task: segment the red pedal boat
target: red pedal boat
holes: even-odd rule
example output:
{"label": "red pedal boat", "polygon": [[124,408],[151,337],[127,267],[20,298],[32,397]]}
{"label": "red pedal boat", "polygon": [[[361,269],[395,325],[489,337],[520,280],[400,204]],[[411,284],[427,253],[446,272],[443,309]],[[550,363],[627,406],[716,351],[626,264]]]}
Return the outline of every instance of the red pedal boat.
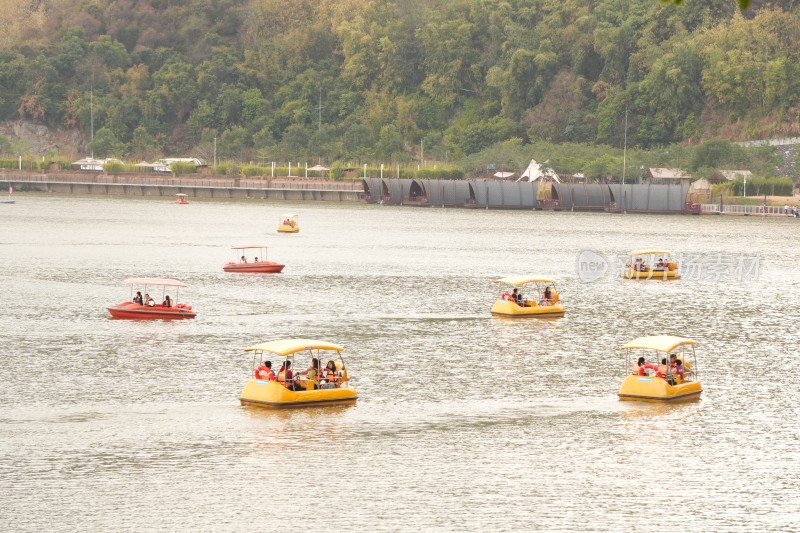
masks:
{"label": "red pedal boat", "polygon": [[[129,278],[124,281],[131,285],[131,299],[107,308],[111,315],[116,318],[133,319],[173,319],[196,318],[196,313],[190,304],[178,303],[178,288],[188,286],[183,283],[173,279],[145,278]],[[147,292],[147,285],[162,286],[161,303],[157,303]],[[166,293],[168,287],[175,287],[176,293],[174,301]],[[137,290],[134,296],[134,289],[142,286],[144,292]]]}
{"label": "red pedal boat", "polygon": [[[267,260],[267,245],[254,244],[252,245],[244,245],[232,246],[231,249],[236,251],[236,255],[237,261],[226,263],[222,269],[226,272],[259,273],[279,273],[284,269],[285,265]],[[263,260],[259,260],[259,256],[255,256],[254,260],[250,261],[247,257],[246,250],[258,249]]]}

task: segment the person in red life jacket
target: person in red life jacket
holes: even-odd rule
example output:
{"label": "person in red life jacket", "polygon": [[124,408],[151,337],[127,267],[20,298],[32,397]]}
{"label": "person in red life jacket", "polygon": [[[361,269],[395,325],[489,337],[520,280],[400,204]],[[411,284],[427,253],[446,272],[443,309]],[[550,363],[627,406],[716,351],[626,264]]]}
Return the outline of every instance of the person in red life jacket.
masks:
{"label": "person in red life jacket", "polygon": [[640,376],[644,376],[648,375],[647,370],[652,370],[657,371],[658,367],[655,365],[645,363],[645,358],[640,356],[637,362],[633,373]]}
{"label": "person in red life jacket", "polygon": [[258,366],[254,372],[255,378],[256,380],[274,381],[276,378],[273,370],[271,361],[265,361],[260,365]]}

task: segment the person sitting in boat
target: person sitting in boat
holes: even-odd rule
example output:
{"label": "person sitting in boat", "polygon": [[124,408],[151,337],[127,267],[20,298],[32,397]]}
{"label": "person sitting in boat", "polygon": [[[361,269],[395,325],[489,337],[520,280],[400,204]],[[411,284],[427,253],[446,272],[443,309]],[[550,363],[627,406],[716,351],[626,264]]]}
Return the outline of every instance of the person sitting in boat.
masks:
{"label": "person sitting in boat", "polygon": [[306,375],[308,380],[312,381],[312,388],[315,389],[319,388],[319,379],[320,375],[319,364],[319,360],[316,358],[312,358],[311,362],[311,366],[306,370],[298,372],[298,375]]}
{"label": "person sitting in boat", "polygon": [[254,372],[254,377],[258,380],[271,381],[275,381],[276,378],[273,370],[271,361],[267,360],[258,366]]}
{"label": "person sitting in boat", "polygon": [[547,304],[548,304],[552,303],[554,299],[552,293],[551,287],[547,286],[545,289],[542,300],[542,303]]}
{"label": "person sitting in boat", "polygon": [[285,361],[281,367],[278,374],[277,381],[283,384],[288,389],[292,391],[301,391],[305,390],[299,382],[294,377],[291,368],[291,361]]}
{"label": "person sitting in boat", "polygon": [[136,295],[133,300],[133,303],[141,305],[143,305],[143,299],[142,295],[140,291],[137,291]]}
{"label": "person sitting in boat", "polygon": [[335,361],[329,360],[324,369],[323,374],[325,383],[321,384],[320,389],[329,389],[337,387],[338,375],[338,371],[336,367]]}
{"label": "person sitting in boat", "polygon": [[519,290],[516,295],[516,302],[518,306],[524,307],[526,303],[526,300],[521,290]]}
{"label": "person sitting in boat", "polygon": [[167,307],[167,308],[172,306],[172,302],[169,295],[166,295],[164,300],[162,303],[162,307]]}
{"label": "person sitting in boat", "polygon": [[241,263],[247,263],[247,260],[245,256],[243,255],[240,260]]}
{"label": "person sitting in boat", "polygon": [[666,380],[670,385],[675,385],[676,383],[674,379],[669,371],[669,367],[668,367],[666,358],[662,358],[661,362],[662,363],[658,365],[658,369],[656,375],[661,378]]}
{"label": "person sitting in boat", "polygon": [[259,261],[258,257],[255,257],[254,262],[257,262],[255,263],[259,262]]}
{"label": "person sitting in boat", "polygon": [[155,305],[155,301],[150,297],[149,293],[145,293],[143,303],[143,305],[154,307]]}
{"label": "person sitting in boat", "polygon": [[512,301],[518,305],[521,305],[520,300],[520,294],[517,288],[514,288],[512,292],[511,297]]}
{"label": "person sitting in boat", "polygon": [[636,258],[634,263],[633,268],[636,271],[640,271],[644,270],[644,264],[642,258]]}
{"label": "person sitting in boat", "polygon": [[676,354],[670,354],[670,365],[671,373],[680,376],[682,380],[685,372],[682,361],[678,359]]}
{"label": "person sitting in boat", "polygon": [[649,375],[648,370],[657,370],[658,367],[654,365],[645,363],[645,357],[641,356],[643,357],[639,357],[635,368],[633,373],[641,376],[645,376]]}

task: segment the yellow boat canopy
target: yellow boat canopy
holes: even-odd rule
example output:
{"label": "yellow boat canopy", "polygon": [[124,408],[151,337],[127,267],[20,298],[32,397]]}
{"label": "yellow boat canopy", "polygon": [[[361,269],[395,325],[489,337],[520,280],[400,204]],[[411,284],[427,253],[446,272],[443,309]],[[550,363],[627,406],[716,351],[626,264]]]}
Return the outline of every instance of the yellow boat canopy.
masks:
{"label": "yellow boat canopy", "polygon": [[692,345],[697,344],[697,341],[690,339],[676,336],[664,335],[653,336],[641,337],[630,341],[621,347],[621,349],[637,348],[646,349],[650,349],[662,352],[669,352],[675,349],[679,346],[686,345]]}
{"label": "yellow boat canopy", "polygon": [[496,283],[510,284],[508,285],[518,286],[533,282],[544,283],[550,283],[554,284],[555,280],[548,278],[538,276],[530,275],[525,275],[523,276],[514,276],[498,279]]}
{"label": "yellow boat canopy", "polygon": [[667,250],[641,250],[637,251],[628,252],[628,256],[653,255],[672,255],[672,252]]}
{"label": "yellow boat canopy", "polygon": [[273,353],[286,356],[298,352],[314,349],[337,351],[344,351],[343,347],[339,345],[324,341],[305,339],[283,339],[259,344],[246,348],[246,352],[256,351],[256,350]]}

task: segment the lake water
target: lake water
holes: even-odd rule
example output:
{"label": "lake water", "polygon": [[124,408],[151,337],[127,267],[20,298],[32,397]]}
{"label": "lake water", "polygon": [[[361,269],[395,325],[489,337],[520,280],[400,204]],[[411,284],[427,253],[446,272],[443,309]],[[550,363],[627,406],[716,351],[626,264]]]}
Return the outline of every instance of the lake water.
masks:
{"label": "lake water", "polygon": [[[195,201],[180,207],[169,200],[25,195],[0,212],[0,531],[148,530],[292,531],[297,530],[492,530],[699,531],[800,529],[800,373],[796,370],[800,311],[800,224],[794,219],[587,214],[389,207],[344,204]],[[238,395],[250,375],[252,358],[242,350],[251,343],[287,337],[319,338],[340,343],[360,398],[356,406],[275,412],[239,406]],[[663,332],[698,339],[698,367],[705,392],[699,402],[670,406],[617,401],[616,393],[625,371],[621,344],[634,337]],[[491,318],[497,277],[531,272],[557,277],[567,315],[555,321]],[[125,277],[175,277],[190,285],[178,295],[199,312],[195,321],[110,320],[105,307],[130,298]],[[618,257],[630,249],[660,247],[677,251],[684,262],[685,278],[674,282],[627,282],[617,278]],[[280,275],[224,274],[232,244],[262,241],[272,246],[269,258],[288,265]],[[577,267],[579,257],[609,260],[609,272],[597,282]],[[300,234],[276,235],[278,216],[286,211],[299,212]]]}

